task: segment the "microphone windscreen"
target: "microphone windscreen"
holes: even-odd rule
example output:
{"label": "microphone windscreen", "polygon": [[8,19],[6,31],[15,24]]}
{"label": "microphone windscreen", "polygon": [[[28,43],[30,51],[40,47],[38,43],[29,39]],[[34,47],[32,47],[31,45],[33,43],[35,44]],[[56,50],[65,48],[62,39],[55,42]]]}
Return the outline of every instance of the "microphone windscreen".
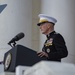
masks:
{"label": "microphone windscreen", "polygon": [[15,41],[17,41],[24,37],[25,36],[24,33],[20,32],[22,33],[17,34],[15,37]]}

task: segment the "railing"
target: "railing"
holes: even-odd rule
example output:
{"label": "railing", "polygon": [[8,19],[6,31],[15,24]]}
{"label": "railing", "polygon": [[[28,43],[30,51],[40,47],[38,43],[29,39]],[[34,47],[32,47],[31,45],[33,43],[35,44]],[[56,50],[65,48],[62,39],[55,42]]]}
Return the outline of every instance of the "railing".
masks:
{"label": "railing", "polygon": [[64,63],[54,62],[43,61],[41,62],[40,62],[33,66],[29,68],[30,67],[22,66],[18,66],[16,69],[16,75],[75,75],[75,65],[73,64],[68,63]]}
{"label": "railing", "polygon": [[24,75],[24,72],[30,67],[26,66],[19,66],[17,67],[16,68],[16,75]]}

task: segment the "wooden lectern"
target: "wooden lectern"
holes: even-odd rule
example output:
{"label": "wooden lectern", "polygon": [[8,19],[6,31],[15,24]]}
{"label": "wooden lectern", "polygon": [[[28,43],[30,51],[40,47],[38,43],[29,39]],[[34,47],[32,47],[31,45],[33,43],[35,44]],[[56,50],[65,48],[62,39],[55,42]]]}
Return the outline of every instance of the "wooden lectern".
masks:
{"label": "wooden lectern", "polygon": [[46,58],[45,57],[41,58],[38,56],[36,52],[29,48],[25,47],[21,45],[16,45],[16,46],[12,48],[12,49],[5,53],[4,58],[4,71],[11,72],[15,72],[16,66],[20,65],[27,66],[31,66],[38,62],[42,60],[46,60]]}

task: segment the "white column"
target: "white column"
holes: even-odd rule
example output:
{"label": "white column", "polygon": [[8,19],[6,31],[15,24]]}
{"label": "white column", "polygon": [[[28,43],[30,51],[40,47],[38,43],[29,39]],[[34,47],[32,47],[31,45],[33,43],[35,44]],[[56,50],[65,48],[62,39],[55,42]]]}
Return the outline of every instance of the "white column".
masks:
{"label": "white column", "polygon": [[[74,34],[75,30],[75,0],[41,0],[41,13],[49,15],[55,17],[58,21],[56,25],[55,26],[55,30],[63,35],[64,39],[65,39],[66,43],[69,53],[68,57],[62,60],[65,62],[75,63],[75,32]],[[40,34],[40,50],[42,47],[43,43],[45,39],[45,37],[44,36]]]}
{"label": "white column", "polygon": [[7,4],[7,6],[2,12],[0,15],[0,61],[3,60],[4,53],[9,50],[10,50],[11,47],[7,44],[14,36],[21,32],[23,32],[25,35],[25,37],[17,42],[17,44],[20,44],[28,47],[31,48],[31,44],[32,38],[31,39],[32,31],[31,33],[32,29],[32,0],[0,0],[1,3],[0,4]]}

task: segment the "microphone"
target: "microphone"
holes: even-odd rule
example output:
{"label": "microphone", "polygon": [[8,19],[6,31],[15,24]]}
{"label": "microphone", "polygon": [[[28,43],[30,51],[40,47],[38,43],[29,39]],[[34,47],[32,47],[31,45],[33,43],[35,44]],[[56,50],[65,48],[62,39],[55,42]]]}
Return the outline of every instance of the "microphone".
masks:
{"label": "microphone", "polygon": [[14,42],[19,40],[23,38],[25,36],[24,33],[23,34],[22,32],[18,34],[8,42],[9,46],[11,43],[15,43]]}

